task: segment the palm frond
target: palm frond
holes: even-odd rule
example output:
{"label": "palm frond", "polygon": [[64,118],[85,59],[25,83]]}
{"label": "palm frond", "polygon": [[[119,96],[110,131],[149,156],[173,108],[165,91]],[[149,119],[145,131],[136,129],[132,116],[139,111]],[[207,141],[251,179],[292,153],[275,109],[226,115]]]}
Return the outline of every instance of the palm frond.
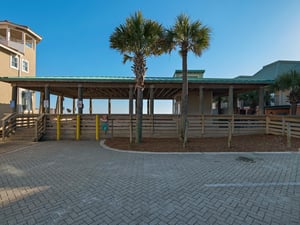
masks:
{"label": "palm frond", "polygon": [[131,61],[133,60],[133,57],[127,54],[124,54],[123,57],[123,63],[125,64],[128,60]]}
{"label": "palm frond", "polygon": [[276,90],[281,90],[283,91],[291,89],[293,90],[294,89],[300,88],[300,73],[294,70],[291,70],[290,72],[282,74],[283,75],[278,76],[273,85],[272,86],[273,89]]}
{"label": "palm frond", "polygon": [[183,52],[192,51],[195,55],[200,56],[201,56],[203,50],[207,49],[209,46],[211,31],[207,26],[203,26],[201,22],[198,20],[192,22],[188,16],[184,14],[180,14],[176,19],[175,25],[174,25],[172,29],[173,35],[173,43],[180,48],[179,54],[180,52],[181,56]]}

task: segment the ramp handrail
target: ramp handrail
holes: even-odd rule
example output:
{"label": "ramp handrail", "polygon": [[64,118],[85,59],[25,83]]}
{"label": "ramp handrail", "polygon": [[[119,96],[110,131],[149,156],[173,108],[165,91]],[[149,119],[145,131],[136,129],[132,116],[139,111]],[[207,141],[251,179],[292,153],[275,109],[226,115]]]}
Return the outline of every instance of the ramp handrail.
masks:
{"label": "ramp handrail", "polygon": [[1,125],[2,137],[2,141],[5,141],[5,138],[9,136],[11,133],[15,132],[16,128],[16,120],[17,114],[15,113],[10,113],[1,119]]}
{"label": "ramp handrail", "polygon": [[45,114],[42,114],[36,118],[35,125],[35,134],[34,141],[37,142],[42,138],[46,131],[46,118]]}

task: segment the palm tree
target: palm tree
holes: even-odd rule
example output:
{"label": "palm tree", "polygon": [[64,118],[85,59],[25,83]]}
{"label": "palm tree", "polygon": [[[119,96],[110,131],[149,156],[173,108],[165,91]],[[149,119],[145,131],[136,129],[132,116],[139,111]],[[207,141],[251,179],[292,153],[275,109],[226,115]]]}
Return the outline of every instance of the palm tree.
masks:
{"label": "palm tree", "polygon": [[[239,101],[241,101],[243,102],[243,106],[249,106],[252,112],[255,112],[256,110],[256,108],[259,104],[259,95],[258,90],[253,90],[245,92],[239,94],[238,97]],[[265,91],[267,92],[264,92],[264,105],[269,107],[274,100],[270,94],[269,91]]]}
{"label": "palm tree", "polygon": [[290,72],[285,73],[281,75],[276,78],[274,83],[271,87],[272,90],[277,91],[289,91],[288,99],[291,105],[291,113],[292,115],[296,115],[297,109],[297,103],[300,102],[300,73],[295,70],[291,70]]}
{"label": "palm tree", "polygon": [[168,35],[168,39],[171,40],[170,51],[179,47],[179,52],[182,58],[182,88],[181,111],[181,137],[179,137],[183,140],[183,144],[185,147],[187,140],[187,129],[188,123],[187,119],[188,111],[188,95],[187,60],[188,52],[192,51],[195,55],[200,57],[203,51],[209,47],[211,29],[209,27],[205,26],[198,20],[192,22],[188,16],[184,14],[180,14],[176,19],[175,25],[169,30]]}
{"label": "palm tree", "polygon": [[162,25],[154,21],[147,19],[143,18],[142,13],[139,11],[133,15],[126,19],[125,24],[119,25],[115,30],[110,37],[110,47],[115,49],[119,51],[123,56],[123,63],[126,63],[128,60],[133,61],[132,70],[135,75],[136,79],[136,88],[135,88],[137,96],[136,119],[136,137],[135,142],[140,143],[142,139],[142,124],[143,104],[143,100],[144,78],[147,70],[146,63],[146,57],[159,55],[163,53],[162,45],[162,36],[164,32]]}

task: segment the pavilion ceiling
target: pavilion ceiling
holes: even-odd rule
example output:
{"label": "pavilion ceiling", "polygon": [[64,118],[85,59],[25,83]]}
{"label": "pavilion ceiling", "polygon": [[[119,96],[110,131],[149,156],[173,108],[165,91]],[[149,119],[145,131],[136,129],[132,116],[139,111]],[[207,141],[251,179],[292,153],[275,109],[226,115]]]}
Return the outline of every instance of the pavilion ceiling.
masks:
{"label": "pavilion ceiling", "polygon": [[[135,89],[135,81],[133,78],[127,79],[121,78],[107,79],[85,79],[67,78],[63,79],[45,78],[33,78],[27,79],[0,77],[0,81],[6,82],[18,87],[40,92],[44,91],[47,85],[51,94],[64,96],[70,98],[77,98],[78,94],[78,87],[82,87],[83,98],[102,99],[128,99],[129,97],[130,88]],[[247,81],[232,79],[211,80],[211,79],[194,79],[189,82],[189,92],[199,92],[199,88],[202,87],[206,90],[209,90],[213,91],[214,96],[227,96],[229,87],[233,87],[235,93],[241,93],[250,90],[254,90],[273,82],[268,80],[251,81]],[[152,90],[154,99],[172,99],[181,93],[181,79],[162,79],[157,78],[145,80],[145,87],[143,95],[145,99],[150,98],[151,88]]]}

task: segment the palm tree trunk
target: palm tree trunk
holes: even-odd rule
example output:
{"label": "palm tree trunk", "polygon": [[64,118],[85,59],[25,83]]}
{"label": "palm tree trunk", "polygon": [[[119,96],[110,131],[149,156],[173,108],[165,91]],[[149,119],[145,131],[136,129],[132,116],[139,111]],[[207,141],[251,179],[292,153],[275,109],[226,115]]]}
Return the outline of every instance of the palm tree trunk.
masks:
{"label": "palm tree trunk", "polygon": [[137,87],[137,96],[136,113],[136,136],[135,143],[140,144],[142,140],[142,121],[143,121],[142,117],[143,113],[143,89],[141,87]]}
{"label": "palm tree trunk", "polygon": [[182,84],[181,111],[181,139],[183,142],[183,146],[185,147],[187,140],[187,131],[188,123],[187,119],[188,111],[188,86],[187,67],[187,51],[182,51]]}
{"label": "palm tree trunk", "polygon": [[144,81],[144,77],[147,69],[146,66],[146,61],[143,55],[138,53],[134,59],[133,71],[136,77],[136,90],[137,94],[136,105],[136,136],[135,143],[139,144],[142,140],[142,136],[143,108],[143,97]]}

